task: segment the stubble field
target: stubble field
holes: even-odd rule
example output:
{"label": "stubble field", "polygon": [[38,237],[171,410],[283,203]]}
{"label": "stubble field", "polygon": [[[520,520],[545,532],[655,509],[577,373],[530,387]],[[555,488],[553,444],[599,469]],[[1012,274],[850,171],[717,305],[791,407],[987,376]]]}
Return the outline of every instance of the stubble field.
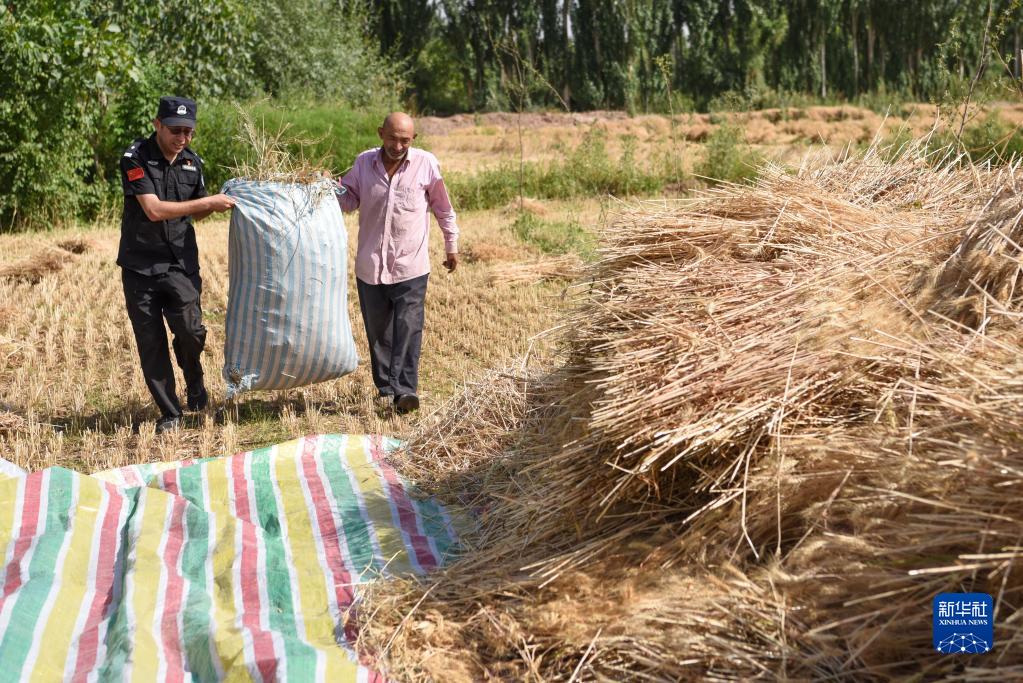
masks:
{"label": "stubble field", "polygon": [[[349,306],[362,365],[354,374],[338,380],[296,390],[250,393],[233,405],[225,405],[221,369],[227,294],[227,220],[214,216],[197,227],[204,283],[203,306],[209,336],[203,363],[214,401],[206,413],[188,416],[180,433],[158,437],[153,432],[156,413],[142,379],[115,260],[119,233],[116,220],[50,232],[0,235],[0,445],[6,458],[29,470],[60,464],[87,472],[131,463],[230,453],[281,441],[297,435],[322,432],[383,433],[401,437],[430,419],[430,412],[466,382],[527,353],[539,358],[551,349],[544,331],[556,326],[569,302],[566,277],[592,247],[592,235],[616,204],[612,198],[594,196],[565,200],[518,200],[499,209],[460,212],[462,262],[453,276],[443,270],[440,233],[432,227],[433,269],[427,299],[427,323],[421,369],[422,413],[399,419],[375,405],[364,334],[351,275]],[[601,135],[612,167],[627,146],[641,168],[650,158],[675,155],[687,174],[706,152],[706,140],[728,117],[718,114],[628,116],[620,112],[461,115],[442,119],[419,119],[420,142],[438,156],[445,172],[462,178],[499,166],[561,162],[587,135]],[[937,110],[931,105],[906,105],[887,116],[851,106],[746,112],[729,116],[741,125],[739,143],[776,162],[795,166],[808,155],[826,154],[902,130],[921,135],[936,123]],[[999,116],[1012,127],[1023,121],[1023,105],[1000,105]],[[357,217],[346,217],[351,245],[355,246]],[[665,195],[677,198],[678,187],[668,187]]]}
{"label": "stubble field", "polygon": [[[233,453],[313,433],[381,433],[400,437],[423,419],[463,381],[485,369],[531,353],[543,355],[548,345],[541,333],[553,325],[564,302],[565,280],[544,278],[538,262],[552,263],[535,247],[518,239],[511,229],[515,213],[509,209],[466,213],[460,217],[462,261],[454,275],[442,268],[442,241],[435,225],[431,242],[433,268],[427,298],[427,319],[421,370],[422,413],[399,418],[376,406],[351,266],[355,248],[349,253],[349,308],[361,367],[348,377],[300,389],[244,394],[235,405],[223,402],[225,384],[221,376],[228,283],[227,220],[212,217],[197,225],[204,288],[202,301],[208,337],[203,363],[213,402],[202,414],[188,414],[178,433],[156,436],[153,428],[157,414],[144,384],[115,261],[119,234],[118,226],[0,236],[0,443],[4,458],[32,471],[56,464],[86,472],[130,464]],[[532,207],[586,226],[599,220],[599,200]],[[353,248],[357,232],[357,216],[346,216]],[[180,372],[176,370],[179,396],[184,391]]]}

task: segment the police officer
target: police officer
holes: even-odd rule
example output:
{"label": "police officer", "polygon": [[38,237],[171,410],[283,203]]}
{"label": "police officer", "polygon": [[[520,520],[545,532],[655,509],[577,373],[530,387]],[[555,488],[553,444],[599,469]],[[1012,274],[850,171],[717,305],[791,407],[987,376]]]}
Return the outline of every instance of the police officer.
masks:
{"label": "police officer", "polygon": [[161,414],[155,432],[162,433],[179,428],[181,413],[164,325],[165,318],[173,334],[173,349],[186,383],[188,410],[204,409],[208,402],[200,356],[205,344],[206,330],[202,323],[200,303],[201,283],[196,239],[192,221],[232,208],[235,200],[223,194],[206,196],[201,158],[188,147],[196,125],[196,103],[183,97],[161,97],[154,123],[155,132],[149,137],[137,139],[122,155],[120,167],[125,197],[117,262],[121,268],[126,304],[136,340],[146,384]]}

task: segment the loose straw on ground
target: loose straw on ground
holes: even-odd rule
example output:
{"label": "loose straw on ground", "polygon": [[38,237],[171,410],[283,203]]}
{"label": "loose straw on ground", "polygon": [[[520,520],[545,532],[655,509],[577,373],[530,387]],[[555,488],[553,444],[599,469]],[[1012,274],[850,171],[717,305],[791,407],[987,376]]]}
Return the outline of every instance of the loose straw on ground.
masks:
{"label": "loose straw on ground", "polygon": [[[564,325],[563,365],[546,371],[493,377],[471,386],[411,442],[398,464],[433,493],[478,510],[478,525],[460,558],[431,579],[432,593],[411,582],[378,583],[366,596],[376,616],[362,624],[362,639],[372,652],[391,640],[386,664],[396,676],[412,680],[560,680],[797,678],[875,680],[922,674],[933,680],[1006,680],[1023,676],[1023,628],[1014,616],[1023,600],[1023,507],[1023,339],[1020,285],[1023,202],[1019,197],[1019,167],[974,166],[950,154],[929,156],[911,144],[895,155],[876,148],[791,174],[768,167],[754,186],[726,186],[677,205],[625,212],[611,226],[577,290],[578,310]],[[961,669],[955,657],[935,656],[929,624],[932,597],[945,590],[996,595],[995,651]],[[418,622],[401,620],[417,602]]]}

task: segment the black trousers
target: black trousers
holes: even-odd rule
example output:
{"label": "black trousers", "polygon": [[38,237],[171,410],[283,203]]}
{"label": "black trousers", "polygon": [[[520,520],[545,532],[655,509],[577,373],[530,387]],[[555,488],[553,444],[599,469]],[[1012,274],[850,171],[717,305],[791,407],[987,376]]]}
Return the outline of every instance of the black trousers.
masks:
{"label": "black trousers", "polygon": [[361,310],[369,345],[373,381],[381,395],[399,396],[417,393],[418,371],[425,314],[424,304],[429,274],[417,278],[393,284],[371,285],[357,279],[357,285]]}
{"label": "black trousers", "polygon": [[205,346],[206,330],[202,323],[200,300],[202,284],[198,272],[190,275],[178,270],[173,270],[161,275],[146,276],[122,268],[122,280],[128,314],[132,324],[146,384],[163,416],[180,416],[182,412],[177,396],[164,323],[165,318],[173,334],[173,348],[177,362],[182,371],[190,395],[199,392],[203,386],[203,371],[201,365],[201,354]]}

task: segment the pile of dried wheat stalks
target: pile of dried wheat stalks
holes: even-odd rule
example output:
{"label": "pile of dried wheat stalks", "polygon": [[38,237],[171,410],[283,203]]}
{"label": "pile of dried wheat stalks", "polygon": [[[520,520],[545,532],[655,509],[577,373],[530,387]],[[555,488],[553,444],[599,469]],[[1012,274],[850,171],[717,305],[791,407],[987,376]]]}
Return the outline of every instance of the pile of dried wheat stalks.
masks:
{"label": "pile of dried wheat stalks", "polygon": [[[400,465],[432,493],[472,504],[480,511],[480,526],[460,560],[422,583],[382,582],[368,594],[361,614],[362,642],[398,679],[657,680],[780,678],[882,680],[920,673],[929,680],[1007,680],[1023,676],[1023,357],[1022,206],[1020,168],[973,166],[959,159],[924,157],[916,147],[894,154],[877,149],[792,173],[768,167],[755,186],[720,188],[678,206],[648,204],[620,217],[606,233],[600,257],[579,287],[579,310],[566,324],[564,366],[546,373],[499,372],[466,389],[432,427],[415,436]],[[996,602],[994,650],[983,656],[940,656],[931,645],[932,598],[942,592],[990,592]]]}

